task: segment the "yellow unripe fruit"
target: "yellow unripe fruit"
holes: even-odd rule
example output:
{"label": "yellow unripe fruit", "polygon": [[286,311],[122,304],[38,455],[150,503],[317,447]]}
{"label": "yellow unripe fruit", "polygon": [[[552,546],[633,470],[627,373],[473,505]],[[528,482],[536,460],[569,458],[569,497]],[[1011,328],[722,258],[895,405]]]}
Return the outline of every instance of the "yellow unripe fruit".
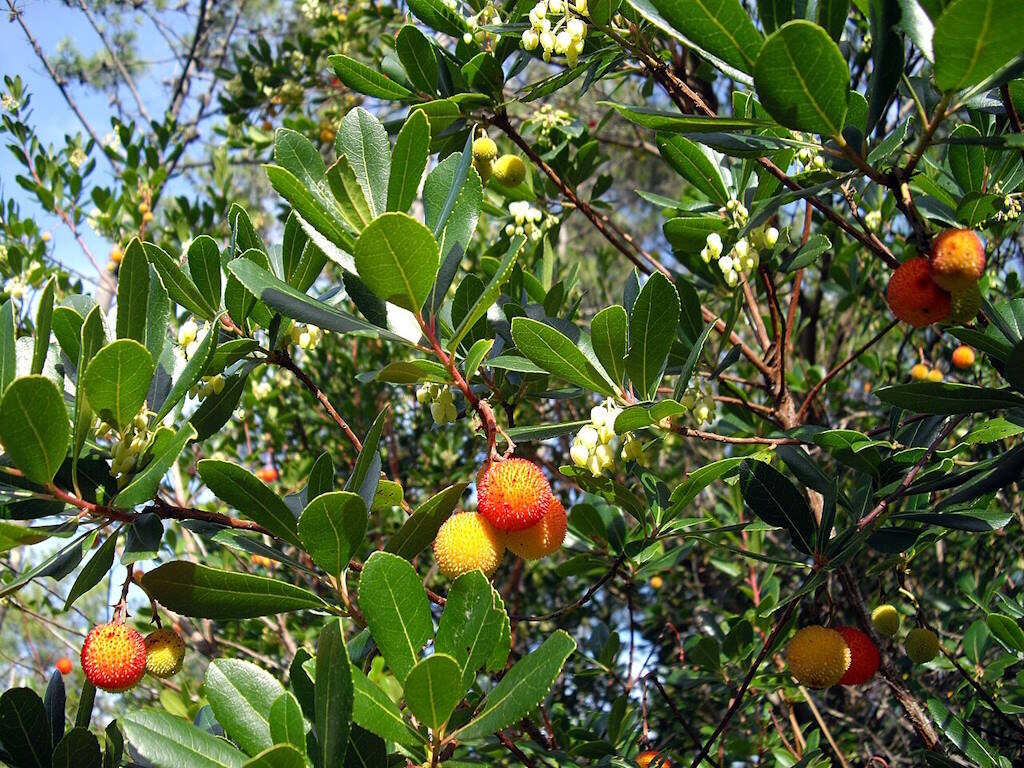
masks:
{"label": "yellow unripe fruit", "polygon": [[41,240],[45,243],[48,243],[51,239],[51,233],[47,231],[43,231],[40,236]]}
{"label": "yellow unripe fruit", "polygon": [[554,553],[562,546],[567,530],[567,516],[563,505],[558,499],[552,498],[547,511],[541,521],[526,529],[505,534],[505,546],[515,554],[526,560],[536,560]]}
{"label": "yellow unripe fruit", "polygon": [[878,606],[872,611],[871,616],[872,622],[877,632],[883,636],[892,637],[898,632],[901,621],[901,617],[897,609],[892,604],[883,604]]}
{"label": "yellow unripe fruit", "polygon": [[937,369],[933,369],[928,372],[927,377],[927,381],[935,383],[943,381],[943,375],[941,371]]}
{"label": "yellow unripe fruit", "polygon": [[472,152],[474,161],[489,162],[493,161],[497,156],[498,149],[494,140],[486,136],[482,136],[474,140],[472,147]]}
{"label": "yellow unripe fruit", "polygon": [[929,372],[928,366],[922,363],[918,363],[912,367],[910,372],[911,378],[915,381],[923,381],[927,380]]}
{"label": "yellow unripe fruit", "polygon": [[123,252],[120,246],[116,245],[111,248],[110,255],[110,260],[116,264],[121,264],[123,257]]}
{"label": "yellow unripe fruit", "polygon": [[146,671],[159,678],[168,678],[180,671],[185,653],[185,643],[179,635],[170,629],[158,629],[148,635],[145,639],[147,653],[146,662]]}
{"label": "yellow unripe fruit", "polygon": [[144,214],[148,213],[150,211],[150,207],[148,203],[144,202],[140,202],[138,205],[138,209],[139,213]]}
{"label": "yellow unripe fruit", "polygon": [[660,589],[664,584],[663,577],[656,575],[651,577],[650,582],[650,586],[654,589]]}
{"label": "yellow unripe fruit", "polygon": [[801,684],[811,688],[828,688],[837,683],[850,666],[851,660],[850,650],[842,636],[834,630],[818,625],[802,627],[794,636],[787,649],[787,661],[791,674]]}
{"label": "yellow unripe fruit", "polygon": [[154,218],[154,214],[150,211],[148,211],[143,214],[142,219],[143,223],[150,223]]}
{"label": "yellow unripe fruit", "polygon": [[505,548],[501,535],[483,516],[474,512],[463,512],[452,516],[445,521],[438,532],[433,545],[435,558],[442,573],[452,579],[474,570],[481,570],[488,578],[496,571],[502,560]]}
{"label": "yellow unripe fruit", "polygon": [[904,646],[908,656],[914,663],[923,664],[932,661],[939,654],[939,643],[937,635],[929,629],[919,627],[910,630],[904,641]]}
{"label": "yellow unripe fruit", "polygon": [[511,188],[519,186],[525,179],[526,175],[526,168],[522,159],[515,155],[507,154],[502,156],[494,163],[493,172],[494,179],[503,186]]}

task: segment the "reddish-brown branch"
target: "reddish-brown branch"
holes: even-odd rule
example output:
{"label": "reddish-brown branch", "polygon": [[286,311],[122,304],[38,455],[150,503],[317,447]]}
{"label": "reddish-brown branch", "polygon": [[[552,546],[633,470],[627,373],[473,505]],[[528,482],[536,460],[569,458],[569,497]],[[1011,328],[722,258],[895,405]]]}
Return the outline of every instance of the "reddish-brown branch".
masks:
{"label": "reddish-brown branch", "polygon": [[288,352],[284,349],[275,351],[267,360],[277,364],[293,373],[314,396],[325,410],[328,415],[343,432],[358,454],[362,449],[362,443],[345,420],[337,411],[327,396],[312,380],[308,375],[297,366]]}

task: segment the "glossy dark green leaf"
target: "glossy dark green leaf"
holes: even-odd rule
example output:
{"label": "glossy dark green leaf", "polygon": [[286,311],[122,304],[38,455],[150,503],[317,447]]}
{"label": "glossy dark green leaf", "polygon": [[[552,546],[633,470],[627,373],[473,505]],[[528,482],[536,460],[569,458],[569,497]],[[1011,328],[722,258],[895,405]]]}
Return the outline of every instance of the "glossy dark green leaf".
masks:
{"label": "glossy dark green leaf", "polygon": [[883,402],[917,413],[949,415],[990,411],[1024,406],[1024,397],[1007,389],[995,389],[973,385],[953,383],[916,382],[907,384],[884,386],[873,392]]}
{"label": "glossy dark green leaf", "polygon": [[630,348],[625,360],[625,367],[631,381],[639,394],[647,398],[653,398],[661,379],[674,338],[680,312],[679,296],[671,282],[663,274],[655,273],[647,280],[634,303],[629,324]]}
{"label": "glossy dark green leaf", "polygon": [[445,725],[463,695],[460,664],[453,658],[442,652],[438,652],[421,660],[413,667],[405,681],[404,690],[406,706],[417,720],[433,730]]}
{"label": "glossy dark green leaf", "polygon": [[790,534],[794,546],[805,554],[813,554],[816,535],[815,523],[806,499],[788,479],[766,462],[748,459],[743,462],[740,469],[740,486],[745,506],[760,519],[770,525],[786,529]]}
{"label": "glossy dark green leaf", "polygon": [[651,0],[651,3],[668,23],[697,46],[744,73],[751,73],[764,40],[753,24],[749,13],[738,0]]}
{"label": "glossy dark green leaf", "polygon": [[438,85],[438,63],[432,46],[424,34],[415,25],[407,24],[402,27],[396,36],[395,49],[409,80],[413,86],[429,94],[436,94]]}
{"label": "glossy dark green leaf", "polygon": [[328,57],[329,62],[340,80],[353,90],[359,93],[386,100],[402,100],[413,96],[412,91],[388,77],[377,69],[371,68],[347,56],[340,54],[336,54]]}
{"label": "glossy dark green leaf", "polygon": [[510,244],[496,270],[484,288],[458,322],[448,346],[451,351],[455,350],[459,344],[484,316],[500,295],[501,286],[506,282],[516,262],[517,256],[525,242],[525,238],[521,236],[515,236],[511,239]]}
{"label": "glossy dark green leaf", "polygon": [[358,107],[345,114],[336,142],[339,154],[345,154],[362,188],[373,215],[379,217],[386,209],[386,198],[389,185],[391,148],[386,131],[378,119],[365,109]]}
{"label": "glossy dark green leaf", "polygon": [[657,146],[662,156],[677,173],[719,205],[725,205],[730,198],[717,163],[709,155],[708,151],[695,142],[679,135],[658,135]]}
{"label": "glossy dark green leaf", "polygon": [[12,301],[8,300],[0,305],[0,395],[2,395],[7,386],[13,381],[16,375],[16,345],[14,309]]}
{"label": "glossy dark green leaf", "polygon": [[175,434],[148,463],[114,499],[113,504],[118,507],[130,507],[149,502],[154,498],[163,478],[181,455],[188,442],[198,435],[192,423],[186,422],[180,426]]}
{"label": "glossy dark green leaf", "polygon": [[286,691],[275,700],[270,708],[269,717],[271,737],[275,744],[290,744],[304,753],[306,748],[306,729],[301,708],[295,696],[291,693]]}
{"label": "glossy dark green leaf", "polygon": [[231,418],[237,407],[247,381],[249,368],[237,374],[226,377],[224,387],[221,393],[211,395],[205,398],[200,406],[192,415],[190,421],[196,429],[197,435],[196,439],[202,441],[221,430]]}
{"label": "glossy dark green leaf", "polygon": [[430,140],[430,124],[423,112],[415,111],[407,119],[399,133],[392,153],[391,168],[387,198],[387,211],[406,213],[414,201],[427,164]]}
{"label": "glossy dark green leaf", "polygon": [[363,440],[361,449],[352,472],[345,486],[345,490],[357,494],[362,498],[367,509],[372,508],[380,477],[380,470],[381,464],[378,446],[389,411],[387,407],[378,414]]}
{"label": "glossy dark green leaf", "polygon": [[243,768],[305,768],[306,764],[304,752],[300,751],[290,744],[277,744],[261,752],[245,763]]}
{"label": "glossy dark green leaf", "polygon": [[203,297],[208,306],[218,309],[221,305],[222,286],[220,260],[220,250],[215,240],[207,235],[200,235],[192,240],[187,252],[187,262],[190,276]]}
{"label": "glossy dark green leaf", "polygon": [[87,366],[82,381],[83,390],[90,407],[101,419],[118,428],[123,428],[136,416],[145,401],[153,376],[155,366],[149,351],[139,342],[129,339],[119,339],[104,347],[97,352]]}
{"label": "glossy dark green leaf", "polygon": [[236,509],[245,517],[259,524],[275,535],[297,546],[301,546],[297,531],[297,520],[281,498],[262,481],[243,467],[229,462],[207,459],[199,462],[197,466],[199,474],[211,492],[218,498]]}
{"label": "glossy dark green leaf", "polygon": [[935,83],[943,91],[955,91],[979,83],[1022,52],[1019,31],[1024,25],[1024,5],[1014,0],[954,0],[945,9],[936,22],[932,42],[935,58]]}
{"label": "glossy dark green leaf", "polygon": [[119,529],[112,532],[103,543],[92,555],[89,560],[79,573],[69,592],[65,601],[64,610],[66,611],[74,604],[76,600],[97,585],[110,573],[114,560]]}
{"label": "glossy dark green leaf", "polygon": [[70,440],[69,421],[63,398],[55,385],[50,379],[37,375],[17,379],[7,387],[0,402],[0,442],[4,447],[8,458],[31,481],[42,484],[50,483],[66,456]]}
{"label": "glossy dark green leaf", "polygon": [[312,500],[303,511],[298,522],[298,534],[306,550],[318,566],[335,578],[339,578],[348,565],[349,560],[363,540],[367,525],[367,509],[363,499],[353,493],[343,491],[325,493]]}
{"label": "glossy dark green leaf", "polygon": [[406,722],[398,708],[383,690],[366,676],[359,668],[352,666],[351,671],[354,698],[353,709],[353,721],[361,727],[381,737],[413,749],[422,746],[423,737]]}
{"label": "glossy dark green leaf", "polygon": [[273,676],[253,663],[240,659],[215,659],[207,668],[204,689],[205,695],[216,718],[229,738],[249,754],[254,755],[273,746],[269,716],[272,704],[285,693],[283,687]]}
{"label": "glossy dark green leaf", "polygon": [[42,701],[35,692],[27,688],[10,688],[0,695],[0,744],[15,761],[17,768],[51,768],[51,757],[53,749],[51,728]]}
{"label": "glossy dark green leaf", "polygon": [[435,651],[448,655],[458,663],[459,699],[468,691],[480,670],[494,651],[501,637],[505,613],[495,606],[491,584],[481,571],[475,570],[457,577],[449,591],[435,640]]}
{"label": "glossy dark green leaf", "polygon": [[319,764],[323,766],[339,766],[343,764],[348,742],[352,719],[353,705],[353,688],[352,673],[340,619],[331,620],[320,634],[316,655],[315,714],[314,726],[316,731],[320,759]]}
{"label": "glossy dark green leaf", "polygon": [[215,308],[207,303],[202,293],[178,262],[157,245],[145,241],[143,248],[150,263],[157,272],[168,295],[175,303],[204,319],[211,320],[215,313]]}
{"label": "glossy dark green leaf", "polygon": [[354,252],[356,269],[360,277],[378,297],[415,313],[419,311],[430,292],[438,272],[440,261],[438,245],[429,229],[404,213],[391,212],[381,215],[365,228],[356,242]]}
{"label": "glossy dark green leaf", "polygon": [[220,570],[183,561],[172,561],[146,573],[143,579],[143,585],[147,592],[170,610],[190,616],[215,619],[234,619],[249,618],[304,609],[323,609],[325,604],[321,599],[311,592],[278,579]]}
{"label": "glossy dark green leaf", "polygon": [[554,328],[543,323],[524,317],[517,317],[512,321],[511,332],[519,351],[540,367],[576,385],[610,396],[614,393],[613,388],[594,364],[587,357],[576,343]]}
{"label": "glossy dark green leaf", "polygon": [[76,727],[68,731],[55,745],[52,758],[52,768],[102,768],[103,762],[99,741],[88,729]]}
{"label": "glossy dark green leaf", "polygon": [[[30,372],[34,374],[42,373],[46,358],[49,350],[56,278],[50,277],[39,296],[36,313],[34,347]],[[0,395],[4,387],[0,383]]]}
{"label": "glossy dark green leaf", "polygon": [[129,711],[119,719],[125,734],[135,753],[157,768],[242,768],[246,758],[244,754],[225,740],[194,726],[188,721],[164,712],[151,709]]}

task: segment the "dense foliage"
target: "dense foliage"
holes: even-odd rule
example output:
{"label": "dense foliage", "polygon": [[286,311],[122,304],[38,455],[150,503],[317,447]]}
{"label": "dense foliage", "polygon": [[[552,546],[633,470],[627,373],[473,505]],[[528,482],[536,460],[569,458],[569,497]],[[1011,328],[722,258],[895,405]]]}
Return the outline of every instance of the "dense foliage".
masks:
{"label": "dense foliage", "polygon": [[[1024,5],[1018,0],[611,0],[333,2],[70,3],[103,42],[101,53],[44,52],[16,2],[8,8],[79,125],[59,146],[44,143],[22,70],[4,78],[1,132],[20,173],[3,181],[0,220],[0,627],[9,688],[0,697],[0,760],[11,766],[300,766],[1017,765],[1024,759],[1024,512],[1024,298],[1020,217],[1024,186]],[[491,515],[484,471],[516,456],[540,466],[553,493],[520,480],[509,506]],[[175,67],[158,111],[135,84],[157,75],[137,31],[146,23],[162,34]],[[568,511],[565,544],[512,537],[516,515],[555,509]],[[96,693],[144,674],[145,650],[121,628],[171,628],[188,646],[182,670],[173,634],[148,649],[151,673],[123,694]],[[95,129],[79,109],[71,78],[111,100],[110,133]],[[937,261],[947,229],[976,231],[984,251],[956,250],[950,279]],[[120,635],[80,657],[87,632],[110,621]],[[920,268],[921,280],[889,280],[904,262]],[[849,654],[879,652],[878,674]],[[94,254],[96,235],[110,245],[109,259]]]}

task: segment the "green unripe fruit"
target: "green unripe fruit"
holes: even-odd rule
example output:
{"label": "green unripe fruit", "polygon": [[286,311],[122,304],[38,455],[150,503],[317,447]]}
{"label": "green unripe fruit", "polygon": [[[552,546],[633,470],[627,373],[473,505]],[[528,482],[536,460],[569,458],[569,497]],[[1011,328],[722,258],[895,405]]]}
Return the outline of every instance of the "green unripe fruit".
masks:
{"label": "green unripe fruit", "polygon": [[930,662],[939,654],[939,643],[937,635],[931,630],[924,628],[913,628],[908,634],[904,641],[904,646],[908,656],[915,664],[922,664]]}
{"label": "green unripe fruit", "polygon": [[473,166],[476,170],[483,184],[486,185],[492,174],[493,162],[490,160],[479,160],[474,157],[473,162]]}
{"label": "green unripe fruit", "polygon": [[490,138],[486,136],[482,136],[474,140],[472,147],[473,160],[489,163],[494,160],[497,156],[498,149],[496,143]]}
{"label": "green unripe fruit", "polygon": [[519,185],[525,180],[526,172],[526,168],[522,159],[515,155],[507,154],[502,156],[494,163],[493,173],[494,179],[503,186],[511,188]]}
{"label": "green unripe fruit", "polygon": [[884,636],[892,637],[898,632],[901,621],[901,616],[895,607],[890,604],[883,604],[878,606],[872,611],[871,616],[872,621],[877,632]]}
{"label": "green unripe fruit", "polygon": [[945,322],[951,324],[965,324],[974,320],[981,308],[982,296],[977,284],[973,284],[961,291],[951,293],[950,313]]}

